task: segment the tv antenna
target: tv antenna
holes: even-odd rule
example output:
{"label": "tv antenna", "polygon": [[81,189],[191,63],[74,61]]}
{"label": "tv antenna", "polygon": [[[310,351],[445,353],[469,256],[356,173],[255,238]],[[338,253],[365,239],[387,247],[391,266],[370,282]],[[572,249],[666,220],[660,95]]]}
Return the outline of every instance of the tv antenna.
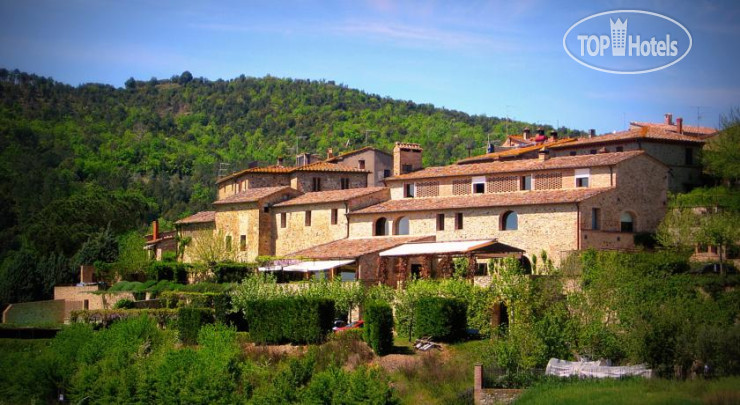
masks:
{"label": "tv antenna", "polygon": [[218,177],[220,178],[230,174],[230,163],[226,162],[220,162],[219,164],[218,173]]}
{"label": "tv antenna", "polygon": [[702,109],[705,108],[709,108],[706,106],[691,106],[692,108],[696,108],[697,112],[697,125],[699,125],[703,117],[702,113]]}

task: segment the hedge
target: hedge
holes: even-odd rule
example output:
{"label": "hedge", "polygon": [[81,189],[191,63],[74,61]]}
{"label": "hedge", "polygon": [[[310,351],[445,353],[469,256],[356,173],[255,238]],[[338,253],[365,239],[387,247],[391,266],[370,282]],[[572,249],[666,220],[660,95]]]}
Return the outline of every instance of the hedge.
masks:
{"label": "hedge", "polygon": [[417,302],[414,311],[414,336],[419,337],[424,337],[429,336],[435,340],[449,342],[453,342],[464,338],[466,331],[467,319],[466,315],[467,309],[467,305],[464,301],[452,298],[434,297],[422,297]]}
{"label": "hedge", "polygon": [[188,278],[188,272],[190,265],[178,262],[164,261],[151,261],[148,265],[146,271],[148,280],[170,280],[182,284],[187,284]]}
{"label": "hedge", "polygon": [[140,316],[148,316],[155,319],[160,327],[164,327],[171,321],[177,319],[177,309],[158,308],[156,309],[119,309],[97,310],[81,310],[71,311],[70,318],[72,322],[76,322],[94,324],[98,324],[104,326],[108,326],[113,322],[118,320]]}
{"label": "hedge", "polygon": [[209,308],[192,308],[184,307],[177,310],[178,319],[177,324],[180,340],[186,344],[193,344],[197,343],[198,334],[202,326],[206,324],[210,324],[214,323],[214,311]]}
{"label": "hedge", "polygon": [[372,302],[365,305],[364,312],[364,318],[365,322],[364,329],[364,339],[373,350],[379,355],[389,354],[393,346],[393,315],[391,306],[384,302]]}
{"label": "hedge", "polygon": [[239,282],[241,281],[250,274],[254,272],[257,266],[256,264],[252,263],[224,262],[219,262],[213,270],[216,283],[228,283]]}
{"label": "hedge", "polygon": [[244,311],[247,323],[252,340],[259,343],[318,343],[324,340],[331,329],[335,313],[335,305],[333,300],[318,298],[294,297],[287,297],[267,300],[257,300],[248,302]]}

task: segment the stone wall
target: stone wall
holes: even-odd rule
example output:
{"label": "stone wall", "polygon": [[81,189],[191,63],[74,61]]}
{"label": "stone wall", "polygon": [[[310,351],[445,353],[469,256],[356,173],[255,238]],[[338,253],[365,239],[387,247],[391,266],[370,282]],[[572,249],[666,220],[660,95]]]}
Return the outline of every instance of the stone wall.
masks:
{"label": "stone wall", "polygon": [[248,189],[257,188],[283,186],[290,186],[290,175],[287,173],[246,173],[242,175],[219,184],[218,187],[218,195],[217,199],[220,200],[237,193]]}
{"label": "stone wall", "polygon": [[214,221],[209,223],[186,224],[180,225],[180,238],[191,238],[190,242],[183,248],[182,257],[182,261],[185,263],[191,263],[194,261],[193,252],[199,242],[205,238],[213,237],[215,230],[215,225]]}
{"label": "stone wall", "polygon": [[349,188],[358,188],[367,187],[368,177],[368,173],[356,172],[321,172],[300,171],[292,173],[290,184],[292,188],[302,192],[313,192],[313,179],[317,178],[321,179],[321,191],[337,190],[341,190],[341,178],[349,179]]}
{"label": "stone wall", "polygon": [[[271,220],[274,225],[275,249],[275,255],[280,256],[310,247],[326,243],[347,237],[348,225],[345,203],[341,202],[332,203],[276,207],[271,210]],[[305,226],[306,210],[311,210],[311,226]],[[337,224],[331,224],[331,218],[332,209],[337,209]],[[281,227],[281,217],[284,213],[286,218],[286,227]]]}
{"label": "stone wall", "polygon": [[368,187],[381,186],[383,185],[384,175],[384,170],[389,170],[390,174],[392,174],[393,159],[392,156],[369,149],[362,152],[356,153],[345,157],[338,163],[355,168],[360,168],[360,160],[365,160],[365,170],[370,171],[367,175],[367,183]]}
{"label": "stone wall", "polygon": [[[259,226],[260,206],[256,203],[243,203],[239,204],[218,205],[215,216],[216,237],[231,238],[231,247],[236,253],[236,261],[253,261],[259,254],[260,240],[260,231]],[[246,244],[242,248],[240,240],[243,234],[246,238]]]}

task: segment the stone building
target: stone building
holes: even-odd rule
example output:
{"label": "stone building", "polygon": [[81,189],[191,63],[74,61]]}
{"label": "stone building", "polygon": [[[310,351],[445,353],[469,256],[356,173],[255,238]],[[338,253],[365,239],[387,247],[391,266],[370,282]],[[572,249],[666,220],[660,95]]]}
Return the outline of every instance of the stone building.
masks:
{"label": "stone building", "polygon": [[368,146],[353,151],[347,152],[334,156],[332,150],[329,149],[326,162],[333,163],[339,163],[347,166],[369,171],[367,183],[368,187],[382,186],[384,178],[392,176],[393,158],[391,154],[372,147]]}

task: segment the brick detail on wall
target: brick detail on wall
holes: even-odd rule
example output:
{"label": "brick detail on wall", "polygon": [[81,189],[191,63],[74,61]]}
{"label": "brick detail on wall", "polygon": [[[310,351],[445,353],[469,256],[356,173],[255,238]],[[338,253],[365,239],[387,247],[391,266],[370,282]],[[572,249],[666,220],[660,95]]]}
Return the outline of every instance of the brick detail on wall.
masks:
{"label": "brick detail on wall", "polygon": [[453,195],[466,195],[471,193],[472,181],[471,179],[461,179],[457,180],[453,180],[452,183]]}
{"label": "brick detail on wall", "polygon": [[518,176],[499,176],[497,177],[490,177],[486,179],[487,185],[487,192],[492,193],[511,192],[518,191],[519,187],[519,180]]}
{"label": "brick detail on wall", "polygon": [[562,173],[558,172],[556,173],[552,173],[536,174],[534,177],[534,187],[536,190],[553,189],[562,189]]}
{"label": "brick detail on wall", "polygon": [[432,181],[430,182],[422,182],[416,183],[416,197],[422,198],[425,197],[435,197],[439,196],[439,189],[440,183],[437,181]]}

